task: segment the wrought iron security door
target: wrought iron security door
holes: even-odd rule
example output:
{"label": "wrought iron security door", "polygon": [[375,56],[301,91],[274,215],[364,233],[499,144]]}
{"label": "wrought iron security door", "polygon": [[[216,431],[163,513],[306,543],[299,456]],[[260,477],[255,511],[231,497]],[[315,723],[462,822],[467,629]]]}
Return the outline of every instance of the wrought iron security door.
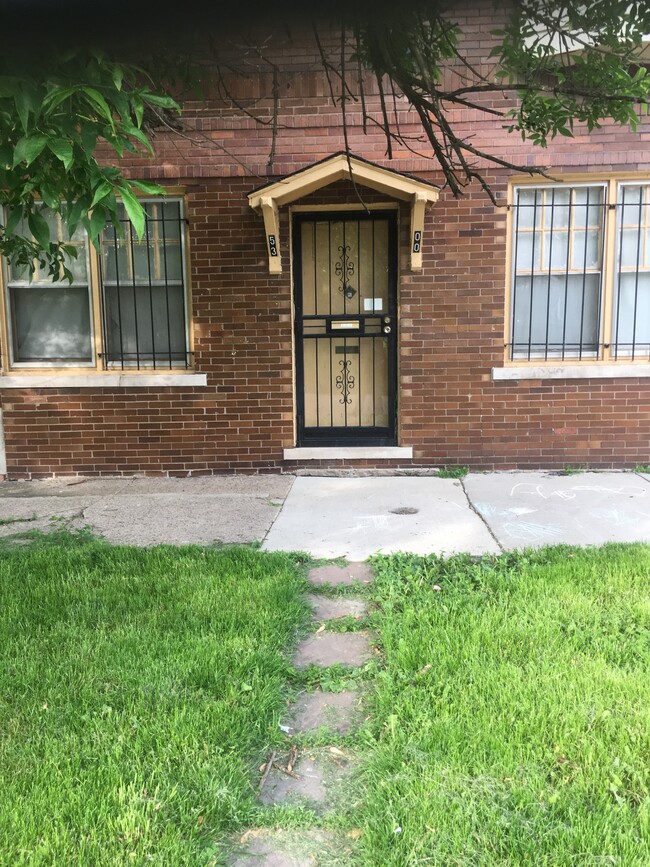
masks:
{"label": "wrought iron security door", "polygon": [[394,445],[396,433],[396,341],[397,337],[396,270],[396,221],[394,212],[377,211],[358,215],[349,212],[323,215],[303,214],[294,216],[294,264],[298,429],[299,445]]}

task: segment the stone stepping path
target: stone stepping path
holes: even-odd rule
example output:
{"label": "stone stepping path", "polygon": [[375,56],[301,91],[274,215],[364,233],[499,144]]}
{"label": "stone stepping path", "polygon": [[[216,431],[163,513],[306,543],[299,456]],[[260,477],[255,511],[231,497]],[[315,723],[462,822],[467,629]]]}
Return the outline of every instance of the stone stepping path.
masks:
{"label": "stone stepping path", "polygon": [[347,690],[338,693],[324,692],[306,692],[300,695],[292,706],[288,720],[288,726],[291,734],[295,732],[312,732],[324,727],[338,735],[345,736],[362,721],[363,715],[357,690]]}
{"label": "stone stepping path", "polygon": [[[273,753],[262,770],[259,799],[266,806],[302,805],[323,816],[340,802],[339,791],[353,768],[352,756],[336,746],[302,747],[293,744],[287,754]],[[307,867],[330,863],[353,863],[349,841],[334,832],[311,829],[290,832],[256,829],[245,833],[228,864],[232,867]],[[351,733],[363,720],[360,695],[356,690],[348,690],[338,693],[302,692],[287,712],[287,722],[282,726],[291,737],[324,729],[341,736]],[[310,571],[308,578],[314,590],[305,597],[314,611],[314,622],[324,624],[347,617],[362,619],[368,614],[364,599],[349,596],[331,597],[317,593],[319,587],[367,584],[372,580],[372,572],[366,563],[351,563],[344,566],[324,565]],[[299,642],[293,661],[298,672],[314,665],[325,668],[336,664],[351,668],[361,667],[374,656],[369,631],[347,632],[319,631]]]}
{"label": "stone stepping path", "polygon": [[299,671],[313,665],[326,667],[338,664],[348,667],[360,667],[373,657],[368,632],[344,633],[337,633],[325,632],[321,634],[310,636],[300,642],[294,659],[294,665]]}
{"label": "stone stepping path", "polygon": [[358,582],[362,584],[367,584],[371,582],[373,578],[373,574],[369,566],[365,563],[351,563],[344,566],[330,565],[321,566],[311,570],[308,577],[310,583],[314,586],[330,585],[335,586],[347,585],[348,586]]}
{"label": "stone stepping path", "polygon": [[322,862],[323,854],[341,857],[350,846],[333,832],[319,829],[288,831],[272,831],[265,829],[254,829],[244,834],[230,863],[234,867],[313,867]]}
{"label": "stone stepping path", "polygon": [[299,754],[290,773],[286,771],[288,756],[282,756],[275,761],[260,794],[260,801],[266,805],[304,805],[321,814],[336,801],[336,788],[341,785],[350,771],[350,761],[344,752],[335,748],[336,752],[332,753],[331,748],[307,749]]}
{"label": "stone stepping path", "polygon": [[367,613],[367,605],[364,600],[348,597],[330,597],[314,594],[308,594],[305,598],[313,608],[315,621],[322,621],[335,620],[350,616],[356,619],[361,619],[365,617]]}

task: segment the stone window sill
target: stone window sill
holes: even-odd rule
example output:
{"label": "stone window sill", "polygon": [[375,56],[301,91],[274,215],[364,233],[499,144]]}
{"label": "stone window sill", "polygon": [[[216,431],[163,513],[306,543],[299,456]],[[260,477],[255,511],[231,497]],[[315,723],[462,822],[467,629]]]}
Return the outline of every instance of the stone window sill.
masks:
{"label": "stone window sill", "polygon": [[284,460],[329,460],[348,459],[352,460],[367,459],[413,459],[413,447],[372,447],[360,446],[358,447],[301,447],[284,449]]}
{"label": "stone window sill", "polygon": [[541,365],[512,366],[492,369],[492,381],[538,380],[559,379],[598,379],[631,378],[650,378],[650,364],[630,364],[616,363],[614,364],[588,364],[576,365],[562,364],[549,366]]}
{"label": "stone window sill", "polygon": [[61,388],[95,388],[122,387],[126,388],[184,386],[207,386],[207,374],[178,372],[174,373],[145,374],[141,373],[92,373],[86,374],[0,375],[0,389]]}

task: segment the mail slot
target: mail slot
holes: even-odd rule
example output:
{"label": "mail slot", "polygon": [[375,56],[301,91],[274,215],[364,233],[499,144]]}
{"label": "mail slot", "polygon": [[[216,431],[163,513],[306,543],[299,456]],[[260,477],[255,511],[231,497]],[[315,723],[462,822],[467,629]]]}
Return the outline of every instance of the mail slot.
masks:
{"label": "mail slot", "polygon": [[353,332],[358,333],[363,331],[363,319],[347,319],[345,320],[329,320],[328,325],[328,330],[331,332]]}

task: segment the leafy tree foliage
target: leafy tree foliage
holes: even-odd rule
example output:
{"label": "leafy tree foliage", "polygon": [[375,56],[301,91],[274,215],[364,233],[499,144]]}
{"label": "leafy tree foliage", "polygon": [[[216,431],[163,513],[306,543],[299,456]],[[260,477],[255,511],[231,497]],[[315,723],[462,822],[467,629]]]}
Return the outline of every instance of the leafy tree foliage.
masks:
{"label": "leafy tree foliage", "polygon": [[0,75],[0,204],[4,205],[9,218],[0,227],[0,251],[19,267],[33,270],[35,260],[55,279],[72,277],[66,265],[67,257],[76,255],[76,248],[51,236],[48,223],[40,212],[40,203],[60,214],[70,236],[81,223],[95,243],[107,219],[117,222],[119,198],[140,237],[144,229],[144,213],[135,193],[160,194],[159,186],[145,181],[127,181],[117,167],[101,165],[94,156],[99,141],[109,144],[117,157],[142,151],[153,154],[152,144],[142,128],[146,106],[168,109],[177,108],[171,96],[155,92],[140,68],[109,59],[104,52],[79,49],[42,61],[32,57],[18,72],[7,68]]}
{"label": "leafy tree foliage", "polygon": [[[490,193],[477,159],[525,172],[538,171],[481,150],[455,130],[451,110],[459,106],[488,114],[511,131],[543,148],[555,135],[572,136],[576,122],[595,130],[606,118],[636,128],[639,112],[647,109],[650,81],[643,54],[644,34],[650,34],[650,3],[630,0],[570,0],[514,0],[494,7],[503,25],[495,34],[491,73],[472,64],[463,50],[463,34],[453,15],[457,4],[440,0],[407,0],[382,6],[368,0],[351,0],[322,8],[312,31],[330,87],[332,100],[340,110],[347,144],[347,113],[351,102],[361,103],[364,127],[379,125],[385,135],[388,158],[395,142],[409,146],[390,107],[398,96],[405,96],[416,113],[428,148],[455,194],[475,179]],[[38,202],[60,213],[70,234],[81,224],[95,242],[107,220],[117,223],[120,200],[139,235],[143,232],[144,214],[136,193],[161,194],[157,185],[126,179],[120,168],[99,163],[95,155],[99,143],[108,144],[118,158],[127,152],[153,152],[144,121],[146,111],[154,111],[166,125],[165,113],[180,108],[167,91],[174,78],[170,71],[169,52],[163,51],[164,68],[148,40],[141,67],[120,59],[119,43],[105,42],[103,51],[76,47],[29,57],[28,62],[16,65],[14,56],[0,61],[0,202],[10,216],[0,227],[0,252],[28,270],[36,258],[55,278],[70,277],[64,261],[75,251],[63,241],[51,238]],[[202,68],[201,75],[226,86],[219,59],[219,38],[248,22],[231,18],[225,29],[222,7],[218,19],[195,15],[217,38],[217,48],[203,37],[204,57],[175,55],[175,71],[189,81],[188,69]],[[247,19],[279,30],[295,21],[296,9],[279,2],[271,22],[267,5],[247,6]],[[238,107],[274,131],[270,162],[274,156],[281,102],[274,63],[267,61],[274,70],[271,118],[242,105]],[[364,73],[371,72],[380,104],[379,122],[364,93]],[[450,90],[444,71],[451,67],[462,70],[463,84]],[[510,97],[509,108],[495,108],[490,95]],[[272,39],[253,47],[262,64]],[[339,46],[332,49],[331,31],[340,33]],[[239,104],[232,94],[224,91],[231,104]],[[194,16],[191,4],[186,10],[188,21]],[[329,41],[325,49],[322,37],[326,29]]]}

